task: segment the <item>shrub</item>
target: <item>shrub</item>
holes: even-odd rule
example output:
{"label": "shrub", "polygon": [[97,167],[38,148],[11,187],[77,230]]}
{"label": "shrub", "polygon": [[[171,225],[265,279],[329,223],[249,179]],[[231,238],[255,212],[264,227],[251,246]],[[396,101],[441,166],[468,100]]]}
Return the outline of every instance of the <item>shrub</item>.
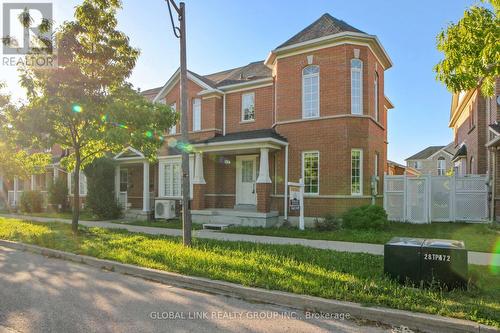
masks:
{"label": "shrub", "polygon": [[340,229],[341,225],[341,221],[335,217],[331,214],[327,214],[321,219],[316,218],[314,222],[314,228],[318,230],[319,231],[331,231]]}
{"label": "shrub", "polygon": [[115,219],[120,217],[122,213],[122,210],[115,196],[114,183],[115,162],[107,158],[103,158],[96,160],[90,165],[86,167],[84,171],[87,177],[87,187],[86,208],[93,214],[102,219]]}
{"label": "shrub", "polygon": [[21,212],[22,211],[28,213],[38,213],[42,211],[43,202],[43,198],[42,194],[38,191],[24,191],[21,196],[20,201]]}
{"label": "shrub", "polygon": [[351,229],[382,229],[387,227],[389,222],[388,223],[387,214],[383,207],[378,206],[374,205],[365,206],[353,208],[344,213],[342,217],[342,223],[343,227]]}
{"label": "shrub", "polygon": [[68,207],[68,188],[64,178],[58,177],[55,182],[51,183],[48,190],[48,198],[49,202],[56,210],[61,211],[66,211]]}

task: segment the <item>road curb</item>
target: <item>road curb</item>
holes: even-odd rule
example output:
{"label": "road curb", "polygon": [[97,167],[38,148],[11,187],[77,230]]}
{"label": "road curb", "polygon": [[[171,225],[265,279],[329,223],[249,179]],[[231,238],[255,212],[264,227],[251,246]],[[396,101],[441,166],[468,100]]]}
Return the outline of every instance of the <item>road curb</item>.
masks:
{"label": "road curb", "polygon": [[105,269],[162,283],[190,289],[240,298],[246,300],[278,305],[295,309],[328,313],[348,313],[353,317],[382,323],[393,326],[403,326],[425,332],[456,333],[487,333],[500,332],[498,329],[480,324],[471,321],[456,319],[440,316],[379,307],[367,307],[357,303],[332,300],[323,298],[278,291],[249,287],[227,282],[183,275],[169,272],[135,266],[102,259],[60,251],[12,241],[0,240],[0,245],[8,248],[36,253],[49,257],[61,259],[84,264],[101,269]]}

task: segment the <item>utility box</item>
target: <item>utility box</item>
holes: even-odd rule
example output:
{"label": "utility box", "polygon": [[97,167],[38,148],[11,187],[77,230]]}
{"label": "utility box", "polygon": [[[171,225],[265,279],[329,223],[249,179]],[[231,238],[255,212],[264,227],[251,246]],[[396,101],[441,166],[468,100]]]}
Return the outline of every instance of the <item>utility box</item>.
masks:
{"label": "utility box", "polygon": [[403,283],[407,280],[416,284],[420,282],[421,250],[426,239],[414,238],[394,237],[389,242],[384,245],[384,272],[392,278],[397,280]]}
{"label": "utility box", "polygon": [[422,246],[421,253],[421,278],[426,284],[435,281],[447,286],[449,288],[463,288],[467,286],[468,274],[468,254],[463,241],[432,239],[426,239]]}

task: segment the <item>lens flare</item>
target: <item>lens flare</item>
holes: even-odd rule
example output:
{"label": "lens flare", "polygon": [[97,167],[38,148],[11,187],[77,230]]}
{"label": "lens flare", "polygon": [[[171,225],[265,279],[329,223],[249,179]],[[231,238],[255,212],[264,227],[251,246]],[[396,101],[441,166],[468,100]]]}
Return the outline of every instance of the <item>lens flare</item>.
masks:
{"label": "lens flare", "polygon": [[108,116],[106,115],[102,115],[101,118],[102,123],[103,122],[107,122],[108,118]]}
{"label": "lens flare", "polygon": [[153,132],[149,131],[148,130],[145,134],[146,137],[149,138],[153,138]]}
{"label": "lens flare", "polygon": [[77,113],[81,113],[83,110],[82,106],[77,104],[73,104],[72,107],[72,112]]}
{"label": "lens flare", "polygon": [[493,274],[500,274],[500,238],[498,238],[496,242],[495,246],[492,252],[490,266],[489,264],[490,270]]}

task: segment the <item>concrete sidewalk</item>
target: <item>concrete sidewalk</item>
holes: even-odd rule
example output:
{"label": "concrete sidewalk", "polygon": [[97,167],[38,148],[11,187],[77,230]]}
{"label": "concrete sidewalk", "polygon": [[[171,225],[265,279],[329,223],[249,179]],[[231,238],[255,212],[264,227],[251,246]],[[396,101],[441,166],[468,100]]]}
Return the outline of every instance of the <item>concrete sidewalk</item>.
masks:
{"label": "concrete sidewalk", "polygon": [[[197,238],[210,239],[228,241],[240,241],[269,244],[294,245],[300,245],[314,248],[355,253],[365,253],[377,255],[383,255],[385,246],[378,244],[358,243],[352,242],[317,240],[283,237],[262,236],[243,234],[234,234],[210,231],[206,230],[195,230],[192,235]],[[113,229],[125,229],[131,232],[150,234],[155,235],[182,236],[182,230],[178,229],[159,228],[153,227],[138,226],[115,223],[108,221],[80,221],[79,224],[89,227],[99,227]],[[488,266],[493,265],[500,266],[500,254],[478,252],[468,251],[468,258],[469,264]],[[71,224],[71,220],[67,219],[38,217],[13,214],[0,214],[0,217],[7,217],[39,222],[58,222]]]}

